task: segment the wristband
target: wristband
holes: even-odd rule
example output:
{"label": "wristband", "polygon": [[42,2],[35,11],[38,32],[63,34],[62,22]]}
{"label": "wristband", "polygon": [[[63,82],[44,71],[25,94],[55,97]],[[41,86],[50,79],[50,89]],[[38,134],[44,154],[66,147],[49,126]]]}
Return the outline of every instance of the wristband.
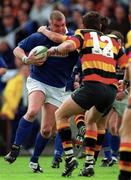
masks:
{"label": "wristband", "polygon": [[127,96],[128,94],[128,90],[126,88],[125,91],[124,91]]}
{"label": "wristband", "polygon": [[28,59],[28,57],[26,55],[22,57],[22,61],[23,63],[27,63]]}
{"label": "wristband", "polygon": [[123,82],[123,84],[128,85],[129,84],[129,80],[124,79]]}

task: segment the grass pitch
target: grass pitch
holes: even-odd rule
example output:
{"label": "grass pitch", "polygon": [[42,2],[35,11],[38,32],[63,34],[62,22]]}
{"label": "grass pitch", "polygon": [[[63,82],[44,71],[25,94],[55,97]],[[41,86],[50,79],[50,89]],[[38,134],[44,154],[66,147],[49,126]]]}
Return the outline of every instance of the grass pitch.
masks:
{"label": "grass pitch", "polygon": [[[28,156],[26,157],[19,157],[15,163],[10,165],[2,159],[4,158],[2,157],[0,157],[0,180],[52,180],[65,179],[65,177],[62,177],[61,178],[61,173],[63,169],[64,165],[64,162],[62,163],[59,169],[52,169],[51,166],[52,157],[41,157],[39,162],[44,171],[44,173],[33,173],[29,167],[28,166],[29,158]],[[92,177],[81,177],[77,175],[82,167],[82,166],[84,159],[80,160],[78,160],[79,164],[79,167],[73,173],[71,177],[66,177],[67,178],[74,180],[82,180],[86,179],[93,180],[117,180],[118,172],[119,172],[117,164],[112,167],[100,167],[100,158],[98,161],[95,166],[95,175]]]}

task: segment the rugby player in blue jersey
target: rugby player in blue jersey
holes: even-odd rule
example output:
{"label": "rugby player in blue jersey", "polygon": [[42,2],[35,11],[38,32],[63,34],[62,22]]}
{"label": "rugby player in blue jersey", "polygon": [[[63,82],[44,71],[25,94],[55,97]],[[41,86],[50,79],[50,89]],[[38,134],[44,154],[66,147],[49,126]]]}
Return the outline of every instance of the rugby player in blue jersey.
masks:
{"label": "rugby player in blue jersey", "polygon": [[[11,148],[11,151],[5,156],[5,160],[9,162],[9,163],[13,163],[19,155],[20,148],[26,138],[31,131],[33,121],[38,113],[42,109],[42,123],[40,132],[37,137],[35,147],[35,151],[32,159],[30,165],[34,172],[41,172],[42,170],[38,163],[38,158],[48,141],[53,132],[55,125],[55,118],[54,113],[63,101],[65,90],[66,83],[70,76],[71,76],[72,70],[78,59],[78,55],[77,51],[70,53],[56,53],[55,55],[48,57],[47,61],[43,63],[42,59],[36,60],[35,54],[29,57],[25,54],[29,52],[34,48],[39,45],[43,45],[49,48],[58,45],[58,43],[55,43],[48,38],[44,35],[37,32],[28,37],[19,43],[18,46],[14,49],[14,53],[16,57],[20,59],[26,64],[30,64],[30,75],[27,81],[27,87],[29,95],[28,98],[28,108],[26,113],[21,119],[17,130],[15,139],[14,143]],[[61,12],[57,11],[53,11],[50,17],[49,23],[49,27],[51,31],[63,34],[71,35],[73,33],[67,30],[66,25],[66,21],[64,16]]]}

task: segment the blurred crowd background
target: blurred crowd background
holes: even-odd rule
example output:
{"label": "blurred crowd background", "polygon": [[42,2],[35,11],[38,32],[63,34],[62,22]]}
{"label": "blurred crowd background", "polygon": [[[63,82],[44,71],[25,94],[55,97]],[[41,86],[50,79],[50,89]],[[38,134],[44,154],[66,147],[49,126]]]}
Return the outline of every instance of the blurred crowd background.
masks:
{"label": "blurred crowd background", "polygon": [[[29,72],[28,68],[20,63],[13,55],[13,50],[22,39],[37,31],[38,27],[42,25],[48,25],[48,21],[50,14],[53,10],[59,10],[65,14],[67,21],[67,27],[74,30],[82,27],[82,16],[87,12],[92,11],[98,11],[102,15],[108,17],[109,21],[109,29],[120,31],[123,35],[126,41],[127,34],[130,29],[130,20],[129,22],[130,12],[131,8],[130,7],[131,2],[127,0],[0,0],[0,56],[4,59],[6,63],[8,68],[7,73],[0,78],[0,104],[1,108],[0,117],[0,154],[6,154],[10,145],[13,140],[14,134],[12,134],[15,130],[18,124],[19,118],[24,113],[27,106],[27,95],[25,87],[25,82]],[[34,125],[35,129],[33,132],[35,138],[35,130],[37,131],[39,128],[39,121]],[[29,141],[27,142],[32,142],[26,146],[24,147],[30,148],[34,142]],[[19,77],[16,81],[16,75],[22,77],[22,81]],[[31,140],[33,139],[31,136]]]}

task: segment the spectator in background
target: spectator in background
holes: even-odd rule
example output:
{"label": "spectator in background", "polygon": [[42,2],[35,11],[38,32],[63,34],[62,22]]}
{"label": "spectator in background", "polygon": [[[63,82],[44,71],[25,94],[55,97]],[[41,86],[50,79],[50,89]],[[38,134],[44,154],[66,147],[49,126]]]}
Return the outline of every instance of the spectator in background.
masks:
{"label": "spectator in background", "polygon": [[83,25],[82,20],[82,13],[79,9],[75,9],[72,11],[72,15],[69,19],[68,17],[68,27],[73,30],[76,30],[78,28],[82,29]]}
{"label": "spectator in background", "polygon": [[4,15],[2,18],[2,27],[0,32],[0,36],[5,36],[4,38],[6,39],[9,45],[13,48],[14,48],[15,44],[15,34],[14,30],[18,27],[18,25],[15,20],[15,19],[12,14],[7,14],[9,15]]}
{"label": "spectator in background", "polygon": [[53,9],[53,5],[51,5],[49,0],[34,0],[34,2],[30,12],[30,18],[33,20],[37,21],[39,25],[47,24],[48,21],[51,13]]}
{"label": "spectator in background", "polygon": [[17,17],[20,28],[16,34],[15,41],[16,47],[17,45],[20,41],[33,33],[35,33],[37,31],[38,27],[38,26],[37,22],[30,19],[27,13],[28,12],[22,9],[21,8],[18,12],[18,16]]}
{"label": "spectator in background", "polygon": [[31,35],[31,34],[36,32],[38,28],[38,26],[37,22],[30,19],[26,11],[22,9],[19,9],[18,14],[17,16],[19,25],[22,29],[23,30],[27,33],[28,36]]}
{"label": "spectator in background", "polygon": [[7,67],[6,63],[5,63],[3,58],[0,56],[0,76],[6,73]]}
{"label": "spectator in background", "polygon": [[21,6],[22,0],[13,0],[12,2],[11,0],[12,13],[13,16],[16,17],[17,17],[18,12]]}
{"label": "spectator in background", "polygon": [[6,81],[7,79],[3,81],[4,76],[6,76],[6,75],[9,71],[8,77],[10,77],[10,75],[13,76],[10,74],[12,70],[13,72],[15,68],[16,69],[15,63],[14,61],[14,57],[13,52],[11,47],[10,49],[10,46],[3,40],[1,41],[0,42],[0,54],[1,56],[4,60],[6,64],[8,69],[7,73],[3,76],[2,77],[1,79],[0,77],[0,93],[2,92],[6,84]]}
{"label": "spectator in background", "polygon": [[109,26],[110,29],[120,31],[124,37],[125,39],[127,34],[127,33],[130,29],[130,24],[127,11],[124,7],[125,6],[119,5],[118,5],[115,10],[114,15],[115,15],[115,19],[112,21],[111,22]]}
{"label": "spectator in background", "polygon": [[9,9],[7,13],[7,11],[5,11],[5,15],[4,13],[2,17],[2,22],[3,26],[4,34],[1,34],[0,32],[0,37],[2,35],[6,35],[12,31],[19,26],[18,25],[18,24],[15,18],[12,14],[11,15],[9,11],[10,11]]}
{"label": "spectator in background", "polygon": [[22,1],[21,5],[21,9],[22,9],[27,12],[28,16],[31,8],[32,3],[29,1],[25,0],[23,1]]}
{"label": "spectator in background", "polygon": [[11,48],[7,42],[3,40],[1,40],[0,43],[0,53],[3,58],[4,59],[6,64],[7,64],[8,69],[15,69],[16,68],[15,63],[13,52],[12,48]]}
{"label": "spectator in background", "polygon": [[86,0],[84,4],[85,12],[94,11],[95,11],[95,2],[96,4],[95,0]]}

